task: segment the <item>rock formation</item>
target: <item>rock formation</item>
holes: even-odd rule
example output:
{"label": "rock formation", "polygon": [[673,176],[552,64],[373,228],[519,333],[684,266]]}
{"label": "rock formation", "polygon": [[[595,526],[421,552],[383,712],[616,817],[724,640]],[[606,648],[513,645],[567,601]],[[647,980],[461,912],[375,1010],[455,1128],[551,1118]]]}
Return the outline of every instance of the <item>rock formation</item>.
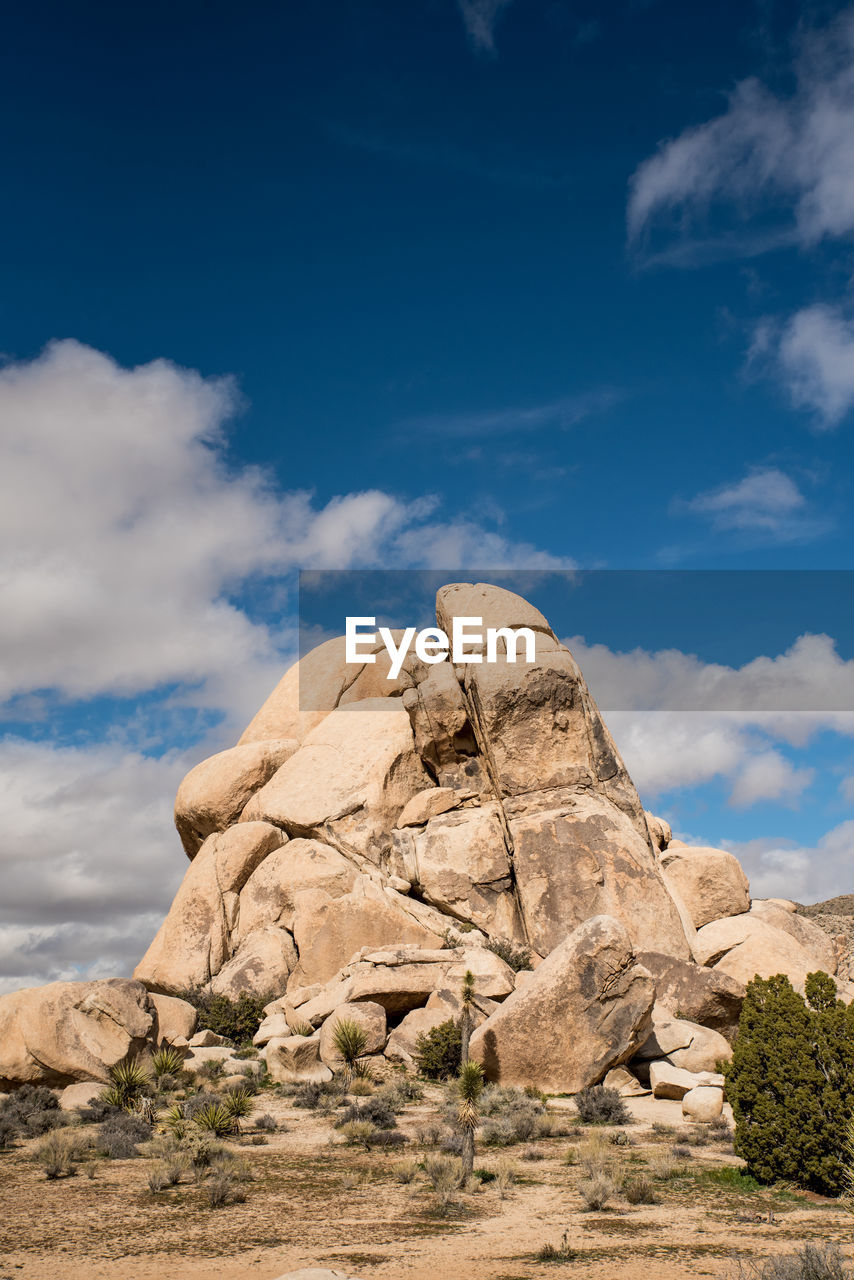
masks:
{"label": "rock formation", "polygon": [[[108,1064],[157,1036],[187,1040],[186,1005],[172,999],[195,984],[232,997],[245,990],[271,997],[257,1041],[276,1079],[325,1079],[334,1067],[334,1021],[357,1012],[373,1053],[411,1063],[418,1034],[459,1013],[459,989],[466,970],[475,974],[476,1030],[471,1044],[491,1078],[568,1092],[613,1074],[627,1092],[648,1087],[688,1092],[695,1112],[715,1110],[720,1083],[713,1070],[734,1034],[745,984],[755,973],[787,972],[800,988],[810,969],[837,971],[840,949],[822,928],[785,902],[751,903],[746,876],[732,854],[675,842],[668,824],[646,812],[574,659],[538,610],[515,594],[489,585],[452,584],[437,593],[437,620],[449,634],[456,617],[481,617],[485,626],[531,628],[537,640],[534,661],[453,664],[448,658],[428,665],[410,652],[393,681],[386,652],[375,649],[376,662],[346,663],[343,637],[325,642],[289,669],[235,746],[196,766],[180,785],[174,819],[190,865],[167,917],[135,972],[135,982],[62,984],[0,998],[0,1080],[49,1079],[57,1084],[104,1076]],[[507,956],[527,948],[534,970],[516,973],[492,948]]]}

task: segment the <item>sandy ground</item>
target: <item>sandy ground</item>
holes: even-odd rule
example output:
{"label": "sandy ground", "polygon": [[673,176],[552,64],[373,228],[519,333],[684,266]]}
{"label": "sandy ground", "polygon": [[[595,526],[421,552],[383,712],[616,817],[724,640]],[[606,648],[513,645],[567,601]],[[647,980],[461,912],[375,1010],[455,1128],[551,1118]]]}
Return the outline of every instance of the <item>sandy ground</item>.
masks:
{"label": "sandy ground", "polygon": [[[175,1188],[153,1195],[146,1184],[151,1160],[98,1161],[93,1179],[83,1172],[51,1183],[32,1159],[31,1142],[0,1154],[0,1280],[158,1280],[169,1277],[270,1280],[300,1266],[327,1265],[366,1280],[537,1280],[575,1275],[604,1280],[674,1280],[693,1276],[734,1277],[739,1262],[793,1249],[804,1241],[839,1241],[851,1257],[854,1222],[828,1200],[777,1190],[746,1191],[710,1182],[708,1171],[737,1163],[727,1142],[691,1147],[691,1155],[677,1160],[678,1176],[656,1180],[659,1204],[635,1207],[618,1197],[609,1210],[587,1211],[577,1188],[583,1174],[563,1158],[578,1142],[572,1102],[555,1098],[548,1107],[566,1134],[500,1150],[480,1147],[474,1165],[493,1170],[503,1161],[511,1160],[519,1179],[503,1199],[489,1182],[443,1215],[421,1171],[410,1185],[401,1185],[396,1170],[427,1155],[416,1132],[435,1118],[442,1092],[432,1088],[424,1102],[405,1108],[398,1125],[413,1140],[402,1152],[364,1151],[345,1146],[328,1117],[290,1107],[288,1099],[263,1095],[258,1110],[271,1112],[287,1130],[270,1135],[267,1146],[230,1145],[251,1163],[246,1203],[210,1210],[201,1189],[188,1178]],[[680,1104],[641,1099],[630,1102],[636,1121],[625,1129],[632,1142],[615,1156],[627,1171],[652,1168],[693,1130],[682,1122]],[[577,1255],[567,1262],[537,1261],[544,1244],[560,1245],[563,1234]],[[674,1126],[675,1134],[653,1130],[652,1123]],[[530,1147],[543,1154],[540,1160],[522,1158]]]}

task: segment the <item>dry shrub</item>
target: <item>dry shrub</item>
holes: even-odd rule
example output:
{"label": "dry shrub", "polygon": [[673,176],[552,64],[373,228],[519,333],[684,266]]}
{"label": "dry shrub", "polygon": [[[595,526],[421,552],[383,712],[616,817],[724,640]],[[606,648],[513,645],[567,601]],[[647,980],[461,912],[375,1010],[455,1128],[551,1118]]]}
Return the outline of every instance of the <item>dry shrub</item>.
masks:
{"label": "dry shrub", "polygon": [[580,1182],[578,1189],[588,1210],[600,1210],[607,1206],[616,1193],[615,1183],[607,1176],[600,1174],[594,1177]]}

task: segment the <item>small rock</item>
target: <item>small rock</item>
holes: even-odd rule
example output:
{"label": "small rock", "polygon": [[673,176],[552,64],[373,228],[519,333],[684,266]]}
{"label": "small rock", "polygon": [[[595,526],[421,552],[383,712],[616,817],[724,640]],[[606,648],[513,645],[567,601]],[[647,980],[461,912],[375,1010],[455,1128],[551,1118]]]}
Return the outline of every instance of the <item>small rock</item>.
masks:
{"label": "small rock", "polygon": [[718,1087],[701,1085],[693,1088],[686,1092],[682,1099],[682,1112],[684,1117],[697,1122],[708,1123],[717,1119],[721,1116],[723,1108],[723,1089]]}

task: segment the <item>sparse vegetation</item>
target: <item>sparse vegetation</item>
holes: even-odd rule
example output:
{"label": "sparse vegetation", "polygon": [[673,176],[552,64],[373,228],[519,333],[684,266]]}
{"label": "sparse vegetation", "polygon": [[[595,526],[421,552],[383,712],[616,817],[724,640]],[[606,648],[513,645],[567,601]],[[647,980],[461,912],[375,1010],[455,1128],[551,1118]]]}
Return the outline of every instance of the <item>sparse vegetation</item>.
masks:
{"label": "sparse vegetation", "polygon": [[355,1076],[358,1061],[366,1052],[368,1043],[365,1031],[354,1019],[339,1019],[333,1029],[333,1043],[336,1051],[344,1063],[346,1078],[351,1079]]}
{"label": "sparse vegetation", "polygon": [[121,1111],[104,1120],[98,1129],[95,1141],[96,1148],[110,1159],[127,1159],[138,1156],[138,1144],[151,1138],[151,1125],[140,1117]]}
{"label": "sparse vegetation", "polygon": [[774,1256],[749,1264],[740,1264],[736,1274],[737,1280],[852,1280],[852,1271],[845,1263],[837,1244],[814,1245],[806,1244],[795,1253]]}
{"label": "sparse vegetation", "polygon": [[459,1026],[452,1018],[425,1033],[420,1034],[416,1041],[415,1059],[419,1072],[430,1079],[446,1079],[458,1074],[461,1062],[461,1050],[462,1034]]}
{"label": "sparse vegetation", "polygon": [[216,994],[204,987],[194,987],[180,993],[181,997],[196,1007],[198,1018],[198,1030],[208,1029],[237,1044],[251,1042],[264,1018],[263,1008],[276,999],[279,993],[269,992],[257,995],[242,991],[236,999]]}
{"label": "sparse vegetation", "polygon": [[67,1124],[70,1118],[60,1110],[56,1095],[49,1089],[42,1086],[23,1085],[14,1093],[0,1102],[0,1148],[10,1146],[16,1138],[28,1138],[40,1136]]}
{"label": "sparse vegetation", "polygon": [[523,946],[517,946],[508,940],[494,939],[486,942],[486,948],[501,958],[515,972],[533,969],[533,959],[531,951]]}
{"label": "sparse vegetation", "polygon": [[164,1077],[170,1076],[177,1078],[183,1070],[183,1056],[179,1049],[167,1044],[162,1044],[152,1056],[151,1065],[156,1080],[162,1084]]}
{"label": "sparse vegetation", "polygon": [[107,1105],[121,1108],[125,1110],[133,1110],[151,1084],[150,1078],[143,1066],[137,1059],[128,1057],[108,1068],[110,1083],[101,1095],[101,1100]]}
{"label": "sparse vegetation", "polygon": [[579,1115],[584,1124],[603,1125],[624,1125],[632,1122],[632,1117],[624,1101],[617,1090],[600,1084],[588,1087],[576,1094],[574,1100]]}
{"label": "sparse vegetation", "polygon": [[76,1165],[84,1150],[88,1149],[88,1143],[82,1135],[65,1129],[51,1132],[42,1138],[35,1148],[34,1157],[43,1169],[47,1179],[52,1180],[73,1175],[76,1170]]}

